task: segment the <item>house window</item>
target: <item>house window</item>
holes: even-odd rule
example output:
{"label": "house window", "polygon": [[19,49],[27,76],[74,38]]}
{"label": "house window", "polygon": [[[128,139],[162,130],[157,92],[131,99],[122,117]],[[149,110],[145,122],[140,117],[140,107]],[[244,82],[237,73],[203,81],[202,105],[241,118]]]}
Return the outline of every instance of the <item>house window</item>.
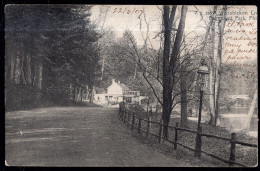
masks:
{"label": "house window", "polygon": [[147,104],[146,99],[142,99],[141,102],[141,104],[146,104],[146,102]]}
{"label": "house window", "polygon": [[132,102],[132,98],[130,97],[125,97],[126,101],[126,102],[131,103]]}

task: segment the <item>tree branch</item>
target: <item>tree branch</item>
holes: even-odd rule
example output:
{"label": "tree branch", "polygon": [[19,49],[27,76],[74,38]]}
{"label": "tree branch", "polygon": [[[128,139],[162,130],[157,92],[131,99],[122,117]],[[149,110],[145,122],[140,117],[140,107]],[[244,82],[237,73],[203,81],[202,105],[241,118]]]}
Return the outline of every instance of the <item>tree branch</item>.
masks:
{"label": "tree branch", "polygon": [[154,94],[158,101],[161,105],[162,107],[163,105],[163,104],[160,99],[157,95],[157,92],[156,94],[155,90],[145,75],[145,72],[143,72],[143,75],[145,79],[149,85],[152,89]]}

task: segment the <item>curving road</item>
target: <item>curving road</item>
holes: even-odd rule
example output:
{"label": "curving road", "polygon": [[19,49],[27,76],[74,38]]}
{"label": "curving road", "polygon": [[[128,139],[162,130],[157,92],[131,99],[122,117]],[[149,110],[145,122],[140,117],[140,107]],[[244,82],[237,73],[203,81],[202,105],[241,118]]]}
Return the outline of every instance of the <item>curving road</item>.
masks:
{"label": "curving road", "polygon": [[7,164],[13,166],[172,166],[176,167],[181,166],[189,166],[189,164],[176,159],[171,156],[167,156],[159,151],[155,150],[149,145],[141,143],[139,140],[132,136],[130,130],[118,119],[118,110],[111,108],[94,107],[90,108],[84,107],[53,107],[49,108],[43,108],[26,111],[6,112],[5,127],[6,131],[5,142],[5,148],[6,152],[5,156]]}

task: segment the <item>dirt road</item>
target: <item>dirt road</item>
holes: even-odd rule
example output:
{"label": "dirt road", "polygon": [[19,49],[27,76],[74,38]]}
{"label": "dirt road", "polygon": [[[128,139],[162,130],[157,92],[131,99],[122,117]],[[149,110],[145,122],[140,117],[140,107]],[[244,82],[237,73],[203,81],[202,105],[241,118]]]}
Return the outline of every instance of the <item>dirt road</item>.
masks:
{"label": "dirt road", "polygon": [[6,133],[5,139],[6,161],[8,165],[17,166],[172,166],[176,167],[181,166],[189,166],[189,163],[183,163],[179,160],[155,150],[151,146],[142,143],[132,136],[128,128],[119,120],[117,109],[110,108],[94,107],[90,108],[84,107],[53,107],[51,108],[43,108],[25,111],[10,112],[6,113],[5,129]]}

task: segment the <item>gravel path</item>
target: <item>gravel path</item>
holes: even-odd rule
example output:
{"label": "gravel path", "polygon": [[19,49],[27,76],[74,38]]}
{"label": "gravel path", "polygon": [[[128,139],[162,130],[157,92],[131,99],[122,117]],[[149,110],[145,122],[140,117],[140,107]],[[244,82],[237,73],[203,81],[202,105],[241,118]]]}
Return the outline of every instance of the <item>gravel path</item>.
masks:
{"label": "gravel path", "polygon": [[152,147],[143,143],[134,137],[126,126],[118,119],[118,110],[111,108],[94,107],[90,108],[84,107],[54,107],[50,108],[43,108],[25,111],[10,112],[6,113],[5,126],[5,148],[6,152],[5,156],[7,164],[13,166],[171,166],[175,167],[182,166],[191,166],[190,164],[182,161],[156,150]]}

